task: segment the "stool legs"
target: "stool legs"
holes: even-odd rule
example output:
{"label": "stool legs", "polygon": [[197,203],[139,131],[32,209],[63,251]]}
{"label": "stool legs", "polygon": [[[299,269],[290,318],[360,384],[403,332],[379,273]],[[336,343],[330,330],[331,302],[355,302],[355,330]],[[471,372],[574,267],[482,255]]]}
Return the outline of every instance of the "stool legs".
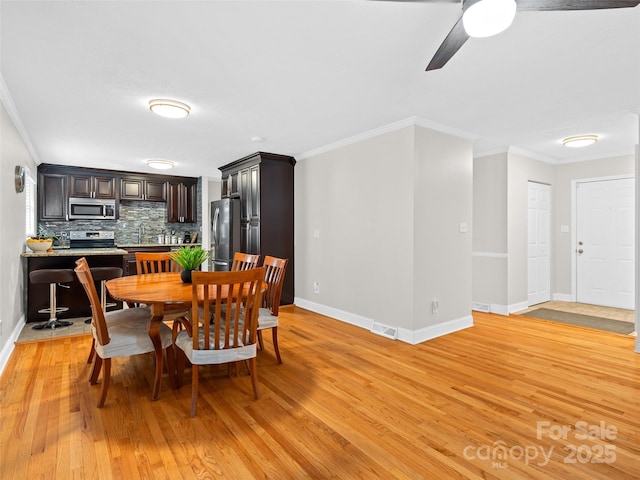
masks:
{"label": "stool legs", "polygon": [[49,312],[50,314],[49,321],[43,324],[34,325],[33,328],[37,330],[50,328],[51,329],[70,326],[73,322],[61,320],[57,320],[57,314],[69,309],[66,307],[57,307],[56,283],[53,282],[49,284],[50,286],[50,307],[45,309],[40,310],[37,312],[42,313]]}

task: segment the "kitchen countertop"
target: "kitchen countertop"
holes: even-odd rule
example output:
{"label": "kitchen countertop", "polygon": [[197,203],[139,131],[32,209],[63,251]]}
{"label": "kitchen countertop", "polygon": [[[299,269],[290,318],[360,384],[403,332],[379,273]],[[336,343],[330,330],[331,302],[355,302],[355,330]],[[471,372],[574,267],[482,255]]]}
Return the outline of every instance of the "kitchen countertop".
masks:
{"label": "kitchen countertop", "polygon": [[58,247],[54,247],[52,252],[34,252],[28,251],[21,254],[21,257],[37,257],[60,256],[84,256],[107,255],[126,255],[129,253],[126,248],[132,249],[146,247],[163,247],[178,248],[184,246],[201,246],[201,243],[175,244],[141,243],[143,244],[119,244],[115,247],[107,248],[80,248]]}
{"label": "kitchen countertop", "polygon": [[130,248],[130,249],[148,247],[162,247],[177,248],[185,246],[201,246],[201,243],[166,244],[150,243],[142,243],[138,244],[117,244],[116,247],[98,248],[72,248],[55,246],[51,252],[34,252],[28,251],[21,254],[21,257],[37,257],[60,256],[84,256],[107,255],[127,255],[129,252],[125,249]]}
{"label": "kitchen countertop", "polygon": [[201,243],[184,243],[180,244],[162,243],[144,243],[126,244],[122,244],[118,243],[117,246],[119,248],[131,248],[154,247],[169,247],[174,248],[186,246],[201,246]]}
{"label": "kitchen countertop", "polygon": [[72,256],[76,256],[80,257],[85,256],[108,255],[125,255],[129,253],[127,251],[119,248],[64,248],[60,249],[55,249],[50,252],[26,252],[21,254],[21,257],[51,257]]}

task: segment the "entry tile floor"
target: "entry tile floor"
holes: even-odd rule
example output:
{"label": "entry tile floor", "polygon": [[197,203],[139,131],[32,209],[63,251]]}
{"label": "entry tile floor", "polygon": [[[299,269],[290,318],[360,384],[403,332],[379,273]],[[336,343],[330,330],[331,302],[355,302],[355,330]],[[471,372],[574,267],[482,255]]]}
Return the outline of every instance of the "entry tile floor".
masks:
{"label": "entry tile floor", "polygon": [[539,308],[543,308],[599,317],[634,323],[635,319],[635,311],[617,308],[606,307],[602,306],[586,304],[561,301],[551,301],[531,306],[528,309],[517,312],[519,314],[525,313]]}
{"label": "entry tile floor", "polygon": [[[604,318],[633,323],[635,322],[635,311],[631,310],[594,305],[560,301],[551,301],[531,306],[530,308],[515,313],[522,314],[540,308],[544,308]],[[638,331],[633,331],[630,335],[636,337]]]}
{"label": "entry tile floor", "polygon": [[38,324],[37,322],[27,323],[23,328],[18,338],[17,342],[22,342],[35,341],[74,335],[90,334],[90,324],[83,323],[89,317],[83,317],[79,318],[74,318],[62,319],[60,320],[72,321],[73,325],[66,327],[61,327],[54,329],[33,330],[33,326]]}

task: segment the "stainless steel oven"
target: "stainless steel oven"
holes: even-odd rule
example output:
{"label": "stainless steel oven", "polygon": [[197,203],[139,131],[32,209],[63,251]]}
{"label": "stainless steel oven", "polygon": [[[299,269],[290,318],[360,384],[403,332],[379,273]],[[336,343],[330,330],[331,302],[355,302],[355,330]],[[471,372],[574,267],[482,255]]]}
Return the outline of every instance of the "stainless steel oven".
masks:
{"label": "stainless steel oven", "polygon": [[91,219],[114,220],[116,219],[116,211],[115,200],[83,198],[77,198],[71,197],[69,201],[68,219],[72,220],[77,219]]}
{"label": "stainless steel oven", "polygon": [[115,231],[71,231],[69,236],[71,248],[115,248]]}

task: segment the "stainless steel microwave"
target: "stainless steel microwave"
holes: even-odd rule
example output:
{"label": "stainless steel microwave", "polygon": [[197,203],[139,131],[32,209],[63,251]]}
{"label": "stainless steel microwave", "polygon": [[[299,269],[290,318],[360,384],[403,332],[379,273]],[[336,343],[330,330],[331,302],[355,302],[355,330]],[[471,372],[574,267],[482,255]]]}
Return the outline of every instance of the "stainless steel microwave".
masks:
{"label": "stainless steel microwave", "polygon": [[91,219],[114,220],[116,219],[116,213],[115,200],[109,199],[75,198],[71,197],[69,200],[69,205],[68,216],[69,220],[80,219]]}

